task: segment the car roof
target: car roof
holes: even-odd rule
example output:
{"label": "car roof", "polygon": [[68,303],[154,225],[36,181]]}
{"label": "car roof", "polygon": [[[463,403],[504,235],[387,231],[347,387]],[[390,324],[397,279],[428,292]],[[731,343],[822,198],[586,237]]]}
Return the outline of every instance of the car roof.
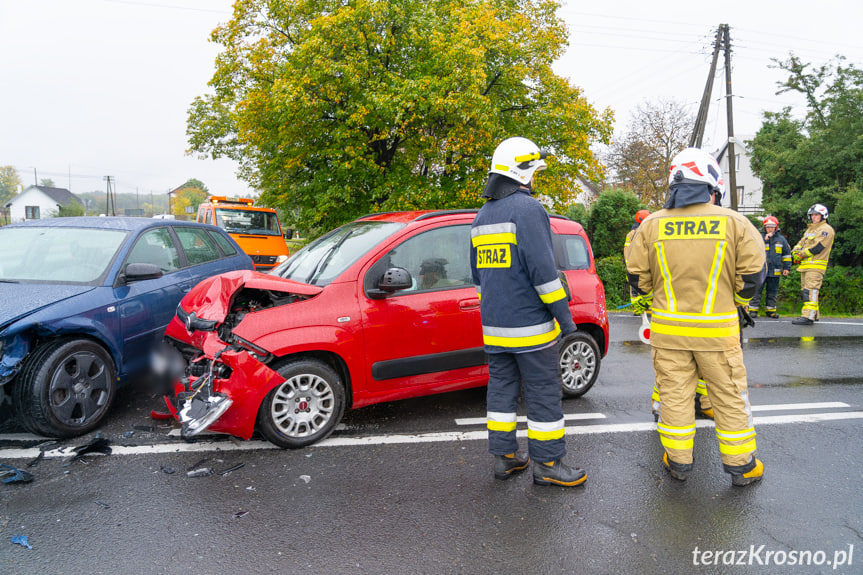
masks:
{"label": "car roof", "polygon": [[130,231],[136,231],[152,227],[177,226],[207,227],[217,229],[210,225],[179,220],[154,219],[148,218],[112,216],[103,217],[95,216],[49,218],[9,224],[8,228],[21,227],[47,227],[70,228],[91,228]]}
{"label": "car roof", "polygon": [[[382,221],[402,223],[407,223],[435,218],[436,217],[466,215],[475,215],[480,210],[476,209],[454,209],[452,210],[430,210],[387,212],[370,214],[357,218],[357,221]],[[548,214],[552,222],[552,227],[561,229],[561,231],[570,231],[573,233],[580,233],[584,230],[580,224],[564,216],[556,214]]]}

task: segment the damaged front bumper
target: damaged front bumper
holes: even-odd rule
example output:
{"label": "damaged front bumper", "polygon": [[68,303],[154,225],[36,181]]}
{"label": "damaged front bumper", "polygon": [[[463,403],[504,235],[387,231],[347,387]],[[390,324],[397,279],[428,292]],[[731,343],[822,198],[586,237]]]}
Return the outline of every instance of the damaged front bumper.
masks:
{"label": "damaged front bumper", "polygon": [[[182,424],[181,433],[184,437],[191,437],[205,430],[233,435],[248,440],[253,434],[260,404],[272,388],[284,382],[284,378],[254,357],[249,351],[231,346],[226,346],[211,356],[207,354],[200,354],[189,362],[188,375],[174,381],[172,392],[165,396],[166,403],[173,416]],[[214,338],[216,334],[207,334]]]}

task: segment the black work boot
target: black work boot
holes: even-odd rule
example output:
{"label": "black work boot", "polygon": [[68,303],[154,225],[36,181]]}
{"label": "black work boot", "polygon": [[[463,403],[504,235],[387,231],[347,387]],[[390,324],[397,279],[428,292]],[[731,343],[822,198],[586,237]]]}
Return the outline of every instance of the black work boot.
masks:
{"label": "black work boot", "polygon": [[557,485],[570,487],[583,484],[586,480],[586,473],[581,469],[568,466],[560,460],[544,463],[535,462],[533,468],[534,483],[538,485]]}
{"label": "black work boot", "polygon": [[518,452],[508,455],[495,455],[494,474],[495,479],[506,480],[514,474],[518,473],[526,469],[530,462],[530,457],[525,453]]}
{"label": "black work boot", "polygon": [[669,460],[667,452],[663,456],[663,463],[665,467],[670,473],[673,478],[680,481],[685,481],[687,478],[688,472],[692,470],[694,464],[683,464],[672,461],[674,460]]}

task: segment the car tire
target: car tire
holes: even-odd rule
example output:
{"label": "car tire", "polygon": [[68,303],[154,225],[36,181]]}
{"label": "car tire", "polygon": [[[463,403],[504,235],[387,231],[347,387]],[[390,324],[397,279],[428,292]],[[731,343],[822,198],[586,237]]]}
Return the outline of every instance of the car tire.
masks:
{"label": "car tire", "polygon": [[601,358],[598,345],[592,336],[586,332],[578,331],[567,336],[563,339],[559,347],[559,365],[562,382],[563,395],[567,397],[578,397],[586,393],[594,385],[600,370]]}
{"label": "car tire", "polygon": [[110,354],[98,344],[89,340],[78,339],[74,340],[62,340],[42,345],[30,355],[17,378],[13,390],[13,400],[15,411],[21,425],[30,432],[50,437],[67,438],[84,434],[96,428],[108,412],[116,393],[116,371]]}
{"label": "car tire", "polygon": [[345,388],[338,375],[328,364],[315,359],[304,359],[289,362],[273,369],[286,379],[268,394],[260,406],[257,419],[259,431],[269,441],[282,448],[300,448],[314,443],[330,435],[343,416],[345,408]]}

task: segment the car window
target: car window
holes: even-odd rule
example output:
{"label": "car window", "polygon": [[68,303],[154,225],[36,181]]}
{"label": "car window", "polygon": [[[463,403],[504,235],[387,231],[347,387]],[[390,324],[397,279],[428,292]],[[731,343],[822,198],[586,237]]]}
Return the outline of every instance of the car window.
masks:
{"label": "car window", "polygon": [[216,260],[221,257],[215,241],[209,233],[205,229],[180,226],[174,228],[185,253],[188,265],[192,266]]}
{"label": "car window", "polygon": [[384,258],[385,262],[383,266],[375,266],[375,272],[380,276],[388,267],[399,267],[408,270],[413,280],[413,287],[400,293],[435,290],[473,285],[470,267],[470,224],[441,227],[421,233],[408,239],[389,252]]}
{"label": "car window", "polygon": [[126,265],[133,263],[147,263],[156,265],[166,274],[178,270],[180,266],[177,250],[169,231],[166,227],[149,230],[137,240],[126,261]]}
{"label": "car window", "polygon": [[217,225],[231,233],[244,233],[260,235],[281,235],[279,227],[277,215],[272,212],[231,208],[217,208],[215,212]]}
{"label": "car window", "polygon": [[128,235],[126,231],[118,230],[63,227],[43,227],[27,226],[0,228],[0,280],[9,282],[92,283],[104,274],[119,248]]}
{"label": "car window", "polygon": [[320,286],[327,285],[374,247],[403,227],[401,223],[375,221],[357,221],[340,227],[321,237],[297,252],[285,262],[272,270],[271,274],[288,279]]}
{"label": "car window", "polygon": [[231,256],[237,254],[237,251],[231,243],[224,236],[217,232],[209,231],[209,233],[221,249],[223,254],[227,256]]}
{"label": "car window", "polygon": [[579,235],[554,235],[554,248],[557,267],[564,270],[577,270],[590,268],[590,258],[588,245],[583,237]]}

